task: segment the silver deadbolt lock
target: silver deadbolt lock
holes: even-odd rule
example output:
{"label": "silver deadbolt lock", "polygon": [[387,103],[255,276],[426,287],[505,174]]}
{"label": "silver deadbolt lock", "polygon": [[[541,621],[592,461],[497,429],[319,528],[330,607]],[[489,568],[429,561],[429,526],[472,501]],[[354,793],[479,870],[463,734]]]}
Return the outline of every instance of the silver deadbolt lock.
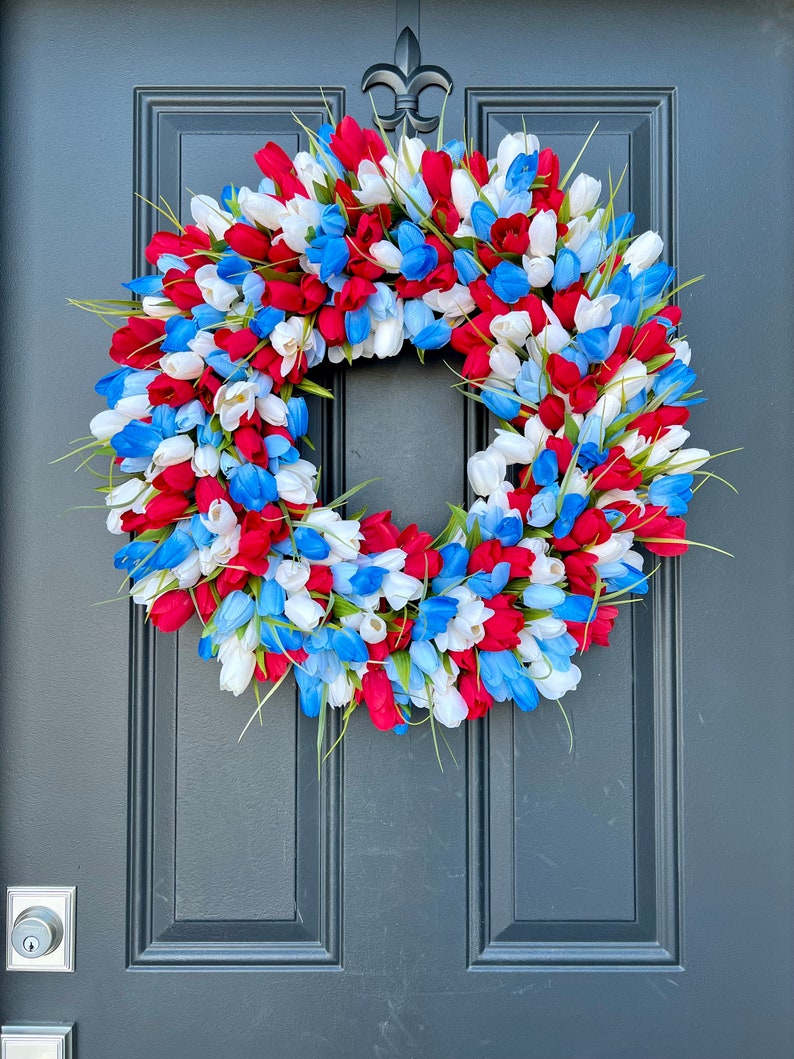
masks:
{"label": "silver deadbolt lock", "polygon": [[63,924],[61,918],[53,909],[43,906],[33,906],[22,911],[15,920],[11,935],[12,946],[17,953],[24,958],[35,959],[46,955],[58,947],[63,937]]}
{"label": "silver deadbolt lock", "polygon": [[75,969],[75,911],[76,891],[74,887],[24,887],[15,886],[7,888],[6,925],[6,971],[69,972]]}

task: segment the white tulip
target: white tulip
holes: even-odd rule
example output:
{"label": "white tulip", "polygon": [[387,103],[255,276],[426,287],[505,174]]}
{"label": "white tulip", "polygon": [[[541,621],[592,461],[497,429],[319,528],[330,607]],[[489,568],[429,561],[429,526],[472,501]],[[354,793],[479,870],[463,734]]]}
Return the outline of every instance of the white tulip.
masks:
{"label": "white tulip", "polygon": [[126,427],[133,417],[124,414],[116,409],[106,409],[94,416],[89,423],[89,430],[99,442],[105,443]]}
{"label": "white tulip", "polygon": [[180,380],[193,380],[199,378],[205,369],[205,361],[193,351],[178,351],[166,354],[160,359],[160,365],[164,373],[172,378]]}
{"label": "white tulip", "polygon": [[151,318],[167,319],[173,316],[180,314],[182,310],[173,304],[169,299],[159,295],[148,295],[143,297],[141,304],[144,314]]}
{"label": "white tulip", "polygon": [[601,181],[581,172],[573,181],[568,191],[570,216],[574,218],[587,213],[595,207],[601,193]]}
{"label": "white tulip", "polygon": [[492,377],[503,382],[513,383],[521,371],[521,360],[513,350],[503,345],[496,345],[491,350],[489,356],[489,365]]}
{"label": "white tulip", "polygon": [[238,288],[219,277],[217,271],[217,266],[213,264],[206,264],[196,270],[194,279],[201,292],[205,302],[221,312],[228,312],[234,302],[239,298]]}
{"label": "white tulip", "polygon": [[467,463],[467,474],[472,488],[477,495],[485,497],[496,490],[505,479],[507,465],[504,455],[499,451],[489,447],[489,449],[477,452],[470,457]]}
{"label": "white tulip", "polygon": [[522,347],[532,330],[530,316],[526,310],[520,311],[511,311],[505,314],[494,317],[490,324],[490,332],[497,342],[509,342],[516,346]]}
{"label": "white tulip", "polygon": [[258,390],[258,383],[244,380],[230,384],[223,384],[218,390],[214,399],[214,410],[219,416],[221,427],[228,432],[232,432],[238,428],[243,417],[253,415],[256,407],[255,403]]}
{"label": "white tulip", "polygon": [[173,568],[172,572],[177,579],[179,588],[186,589],[195,586],[199,580],[201,575],[199,551],[195,548],[183,561]]}
{"label": "white tulip", "polygon": [[635,278],[639,272],[648,268],[658,259],[664,248],[664,243],[658,233],[651,231],[646,231],[636,238],[626,250],[623,255],[623,265],[628,264],[631,277]]}
{"label": "white tulip", "polygon": [[592,300],[582,296],[577,304],[574,316],[575,328],[580,332],[585,332],[591,329],[606,327],[611,321],[612,308],[621,300],[618,295],[607,294]]}
{"label": "white tulip", "polygon": [[[390,572],[385,576],[382,584],[381,593],[385,596],[390,607],[396,611],[402,610],[410,600],[420,599],[424,588],[423,581],[401,572]],[[379,560],[377,565],[382,565]]]}
{"label": "white tulip", "polygon": [[524,268],[527,273],[530,283],[533,288],[542,288],[550,283],[554,272],[554,261],[548,256],[531,257],[525,254],[522,259],[522,263]]}
{"label": "white tulip", "polygon": [[524,662],[536,662],[542,660],[542,653],[533,635],[524,628],[519,634],[519,643],[516,649]]}
{"label": "white tulip", "polygon": [[412,177],[420,170],[422,153],[427,149],[425,143],[418,137],[406,137],[404,134],[400,139],[397,152],[398,160],[406,166]]}
{"label": "white tulip", "polygon": [[325,613],[325,608],[310,596],[307,590],[302,590],[288,597],[285,603],[284,612],[289,621],[299,629],[306,632],[311,631],[319,624]]}
{"label": "white tulip", "polygon": [[220,464],[220,459],[218,451],[214,445],[208,443],[200,446],[196,449],[191,462],[191,466],[198,477],[213,476],[217,474]]}
{"label": "white tulip", "polygon": [[454,169],[451,178],[451,195],[454,206],[462,220],[468,219],[472,204],[479,199],[479,188],[470,173],[464,169]]}
{"label": "white tulip", "polygon": [[397,355],[401,350],[405,340],[402,318],[396,317],[389,317],[385,320],[376,322],[373,330],[364,345],[371,348],[373,354],[380,359],[383,359]]}
{"label": "white tulip", "polygon": [[288,319],[277,324],[270,335],[270,343],[279,355],[283,358],[282,371],[284,375],[288,374],[295,365],[301,352],[307,343],[307,328],[303,317],[293,316]]}
{"label": "white tulip", "polygon": [[567,691],[574,690],[578,685],[581,679],[581,670],[572,663],[566,672],[551,669],[549,664],[544,660],[530,664],[529,669],[533,680],[539,692],[547,699],[554,700],[561,698]]}
{"label": "white tulip", "polygon": [[449,622],[445,631],[434,638],[439,650],[443,652],[450,651],[464,651],[480,642],[485,636],[484,624],[494,613],[481,598],[464,586],[460,586],[448,592],[447,596],[458,600],[458,610]]}
{"label": "white tulip", "polygon": [[339,708],[345,706],[350,701],[353,696],[354,689],[345,672],[343,670],[328,686],[328,705],[333,708]]}
{"label": "white tulip", "polygon": [[365,159],[358,165],[357,176],[360,189],[354,192],[355,196],[362,205],[369,206],[381,204],[387,204],[391,201],[392,195],[390,188],[377,166],[372,160]]}
{"label": "white tulip", "polygon": [[529,257],[544,257],[553,255],[556,247],[557,239],[557,216],[552,210],[543,210],[535,215],[529,225],[529,237],[530,241],[529,252]]}
{"label": "white tulip", "polygon": [[299,505],[315,503],[317,499],[314,486],[317,470],[309,461],[299,460],[291,464],[282,465],[280,470],[275,475],[277,488],[279,497],[288,503]]}
{"label": "white tulip", "polygon": [[151,413],[148,392],[143,393],[121,398],[117,403],[115,407],[115,411],[131,419],[141,419],[147,416]]}
{"label": "white tulip", "polygon": [[623,365],[604,388],[604,393],[612,394],[620,398],[621,402],[624,404],[643,390],[647,383],[647,372],[645,364],[632,358]]}
{"label": "white tulip", "polygon": [[544,640],[550,640],[562,635],[567,631],[566,622],[549,614],[548,616],[535,619],[526,623],[526,629],[534,636]]}
{"label": "white tulip", "polygon": [[387,271],[392,272],[398,272],[402,262],[402,253],[398,246],[387,240],[381,240],[370,245],[369,250],[369,254],[375,262]]}
{"label": "white tulip", "polygon": [[393,572],[403,570],[406,558],[406,554],[401,548],[392,548],[379,553],[377,559],[377,566]]}
{"label": "white tulip", "polygon": [[195,445],[189,436],[183,434],[165,439],[159,444],[152,457],[152,466],[157,469],[176,465],[191,460],[195,450]]}
{"label": "white tulip", "polygon": [[175,585],[175,580],[170,571],[156,571],[139,579],[130,589],[130,595],[136,604],[150,606],[156,598]]}
{"label": "white tulip", "polygon": [[122,511],[131,510],[137,501],[147,495],[151,495],[152,491],[151,487],[140,478],[134,477],[110,489],[106,495],[105,502],[107,506]]}
{"label": "white tulip", "polygon": [[246,187],[240,187],[238,191],[238,203],[244,217],[251,222],[274,231],[280,230],[282,220],[287,212],[285,205],[277,199],[268,195],[252,191]]}
{"label": "white tulip", "polygon": [[257,411],[264,421],[272,425],[281,427],[286,425],[288,420],[288,412],[286,403],[278,396],[272,393],[262,397],[257,397],[255,401],[255,406]]}
{"label": "white tulip", "polygon": [[316,190],[314,186],[316,184],[322,188],[326,187],[325,172],[316,160],[309,152],[301,151],[294,156],[293,163],[296,174],[307,192],[312,199],[316,199]]}
{"label": "white tulip", "polygon": [[449,728],[457,728],[468,715],[468,706],[464,698],[456,688],[450,687],[444,690],[440,690],[433,687],[431,694],[433,706],[433,717],[440,723]]}
{"label": "white tulip", "polygon": [[497,428],[495,438],[490,447],[500,453],[505,459],[507,465],[527,465],[532,462],[536,454],[536,449],[534,444],[522,434]]}
{"label": "white tulip", "polygon": [[691,358],[691,350],[688,341],[684,339],[676,339],[671,344],[675,352],[675,359],[680,361],[685,365],[689,365]]}
{"label": "white tulip", "polygon": [[304,588],[311,574],[311,568],[308,560],[304,558],[298,559],[281,560],[275,571],[275,580],[287,593],[296,593]]}
{"label": "white tulip", "polygon": [[199,519],[203,526],[210,532],[219,536],[225,536],[233,531],[237,525],[237,516],[227,501],[219,498],[215,500],[210,504],[206,513],[199,513]]}
{"label": "white tulip", "polygon": [[690,473],[700,467],[710,459],[711,455],[709,451],[701,448],[687,448],[674,453],[671,458],[668,465],[668,471],[674,471],[677,473]]}
{"label": "white tulip", "polygon": [[386,639],[388,633],[388,629],[385,620],[380,616],[372,612],[364,612],[358,631],[362,638],[367,643],[379,643]]}
{"label": "white tulip", "polygon": [[256,663],[256,658],[253,651],[246,650],[234,634],[228,641],[233,641],[225,652],[221,663],[220,684],[220,691],[230,691],[236,696],[242,694],[248,687],[254,674]]}
{"label": "white tulip", "polygon": [[223,239],[225,232],[234,222],[232,214],[224,210],[216,200],[207,195],[199,195],[192,198],[190,204],[191,213],[198,227],[203,231],[210,234],[217,240]]}
{"label": "white tulip", "polygon": [[442,313],[445,322],[453,326],[467,317],[475,310],[476,306],[467,286],[457,283],[447,291],[431,291],[423,296],[423,301],[432,308]]}
{"label": "white tulip", "polygon": [[530,577],[531,583],[543,585],[556,585],[566,578],[566,569],[561,559],[551,558],[547,555],[547,545],[539,539],[533,538],[520,541],[518,546],[523,547],[532,552],[534,556]]}

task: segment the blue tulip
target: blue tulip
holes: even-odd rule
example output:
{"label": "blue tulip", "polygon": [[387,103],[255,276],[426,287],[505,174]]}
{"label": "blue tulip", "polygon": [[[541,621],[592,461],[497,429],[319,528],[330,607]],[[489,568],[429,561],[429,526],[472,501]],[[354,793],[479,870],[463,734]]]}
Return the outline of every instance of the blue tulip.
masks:
{"label": "blue tulip", "polygon": [[[424,243],[410,249],[404,253],[400,266],[400,272],[408,281],[421,281],[438,266],[438,251],[432,246]],[[401,227],[405,226],[406,222]]]}
{"label": "blue tulip", "polygon": [[520,267],[507,261],[503,261],[487,276],[487,283],[499,298],[506,303],[511,305],[528,294],[530,289],[530,282],[527,273]]}
{"label": "blue tulip", "polygon": [[459,282],[467,286],[481,275],[482,271],[478,265],[472,251],[460,248],[453,251],[453,262],[457,272]]}
{"label": "blue tulip", "polygon": [[197,427],[204,424],[207,418],[207,413],[201,403],[197,400],[191,400],[176,410],[175,421],[175,426],[178,433],[184,433]]}
{"label": "blue tulip", "polygon": [[541,368],[536,362],[530,359],[523,363],[515,382],[516,391],[524,400],[537,405],[548,392],[548,384]]}
{"label": "blue tulip", "polygon": [[140,458],[152,456],[163,439],[163,437],[154,426],[133,419],[119,432],[111,437],[110,444],[120,457]]}
{"label": "blue tulip", "polygon": [[216,325],[222,322],[226,319],[226,314],[206,303],[201,303],[191,309],[192,317],[199,330],[207,329]]}
{"label": "blue tulip", "polygon": [[325,206],[321,213],[320,223],[319,227],[324,235],[333,238],[339,238],[345,235],[347,227],[347,222],[341,211],[340,207],[336,202]]}
{"label": "blue tulip", "polygon": [[539,697],[537,689],[529,674],[523,672],[521,676],[516,677],[509,681],[509,686],[512,697],[515,703],[521,711],[528,712],[534,710],[537,706],[539,701]]}
{"label": "blue tulip", "polygon": [[484,388],[481,392],[482,401],[491,412],[501,419],[508,421],[515,419],[521,411],[521,403],[515,392],[493,388]]}
{"label": "blue tulip", "polygon": [[190,524],[190,533],[198,548],[209,547],[218,536],[207,528],[202,519],[201,514],[197,513],[191,517]]}
{"label": "blue tulip", "polygon": [[282,654],[299,650],[303,645],[303,633],[281,622],[271,622],[264,620],[260,624],[260,642],[268,651],[278,654]]}
{"label": "blue tulip", "polygon": [[342,661],[354,664],[366,663],[370,658],[366,644],[358,632],[350,628],[343,628],[336,630],[331,630],[332,643],[333,649]]}
{"label": "blue tulip", "polygon": [[186,559],[195,549],[195,544],[190,534],[179,529],[175,529],[163,542],[152,557],[154,568],[164,570],[174,568]]}
{"label": "blue tulip", "polygon": [[261,579],[257,599],[257,611],[260,616],[278,617],[283,614],[286,598],[285,591],[281,585],[273,579]]}
{"label": "blue tulip", "polygon": [[239,467],[229,482],[229,492],[233,500],[249,510],[261,511],[268,503],[278,500],[278,490],[274,476],[264,468],[254,464],[248,463]]}
{"label": "blue tulip", "polygon": [[555,291],[564,290],[578,281],[581,275],[581,264],[577,254],[564,247],[557,255],[552,282],[552,286]]}
{"label": "blue tulip", "polygon": [[404,329],[407,337],[412,341],[425,328],[432,326],[435,320],[432,310],[420,299],[409,299],[404,304]]}
{"label": "blue tulip", "polygon": [[308,431],[309,422],[308,411],[305,399],[302,397],[291,397],[287,403],[287,427],[294,440],[305,436]]}
{"label": "blue tulip", "polygon": [[350,579],[350,584],[353,594],[360,596],[367,596],[371,595],[379,590],[383,580],[388,571],[384,568],[374,565],[366,567],[360,567]]}
{"label": "blue tulip", "polygon": [[536,484],[540,486],[547,486],[557,481],[559,473],[558,461],[556,453],[552,450],[548,449],[544,449],[536,457],[532,465],[532,477]]}
{"label": "blue tulip", "polygon": [[357,310],[349,311],[345,313],[345,330],[349,342],[353,345],[363,342],[369,335],[371,327],[371,320],[369,310],[365,303],[362,307]]}
{"label": "blue tulip", "polygon": [[223,280],[235,286],[241,286],[245,278],[252,270],[252,266],[250,262],[238,255],[233,253],[226,253],[217,261],[217,274]]}
{"label": "blue tulip", "polygon": [[432,212],[433,200],[421,175],[416,174],[409,185],[405,189],[405,209],[412,221],[420,222]]}
{"label": "blue tulip", "polygon": [[523,593],[523,602],[526,607],[537,610],[549,610],[563,603],[565,599],[565,594],[563,590],[555,586],[548,585],[532,584]]}
{"label": "blue tulip", "polygon": [[565,621],[584,623],[588,621],[594,613],[594,603],[591,598],[583,595],[570,594],[565,597],[564,601],[556,606],[553,611],[555,616]]}
{"label": "blue tulip", "polygon": [[424,674],[431,675],[437,671],[441,663],[435,647],[427,640],[415,640],[410,644],[409,651],[413,664]]}
{"label": "blue tulip", "polygon": [[143,296],[155,295],[161,293],[163,289],[162,276],[156,275],[149,275],[136,278],[129,282],[120,285],[136,294]]}
{"label": "blue tulip", "polygon": [[320,534],[311,527],[298,525],[294,527],[293,534],[299,553],[311,561],[319,561],[327,558],[330,552],[330,546]]}
{"label": "blue tulip", "polygon": [[496,216],[492,208],[483,201],[477,201],[472,204],[470,214],[472,226],[478,239],[489,243],[491,237],[491,232],[493,224],[496,220]]}
{"label": "blue tulip", "polygon": [[412,640],[428,640],[445,631],[448,624],[457,612],[458,601],[451,597],[438,596],[420,601],[418,608],[418,615],[411,631]]}
{"label": "blue tulip", "polygon": [[576,519],[586,507],[588,502],[587,497],[574,493],[569,493],[564,496],[561,506],[559,518],[555,522],[553,528],[553,535],[559,539],[568,535],[571,531]]}
{"label": "blue tulip", "polygon": [[496,564],[490,573],[480,571],[468,579],[467,587],[483,599],[490,599],[501,592],[510,579],[510,564],[506,562],[501,562]]}
{"label": "blue tulip", "polygon": [[414,338],[414,344],[418,349],[429,350],[441,348],[448,344],[452,331],[451,327],[443,320],[438,319],[428,326],[423,328]]}
{"label": "blue tulip", "polygon": [[217,651],[216,645],[213,644],[212,637],[208,635],[204,635],[199,639],[197,647],[198,658],[207,661],[213,658]]}
{"label": "blue tulip", "polygon": [[630,234],[635,222],[635,215],[630,212],[621,215],[608,224],[605,235],[607,244],[611,245],[627,238]]}
{"label": "blue tulip", "polygon": [[154,560],[157,547],[155,543],[132,540],[115,553],[113,561],[116,569],[127,571],[134,581],[153,572],[158,568]]}
{"label": "blue tulip", "polygon": [[216,643],[230,635],[239,628],[247,624],[255,613],[255,606],[253,598],[245,592],[238,590],[234,590],[222,600],[213,618],[214,629],[213,638]]}
{"label": "blue tulip", "polygon": [[509,167],[505,179],[505,186],[508,190],[529,191],[538,171],[538,150],[529,154],[519,153]]}
{"label": "blue tulip", "polygon": [[299,698],[302,711],[306,716],[313,718],[318,716],[321,708],[323,682],[316,676],[311,675],[302,667],[294,666],[294,674],[299,690]]}
{"label": "blue tulip", "polygon": [[165,323],[165,332],[166,336],[160,347],[163,353],[183,351],[190,349],[188,343],[195,338],[199,330],[197,322],[177,314],[167,319]]}
{"label": "blue tulip", "polygon": [[666,507],[668,515],[684,515],[688,509],[688,503],[692,498],[693,494],[691,488],[695,478],[690,474],[674,474],[663,476],[654,480],[648,490],[648,498],[651,503],[658,506]]}
{"label": "blue tulip", "polygon": [[261,309],[249,324],[250,328],[254,333],[258,337],[263,339],[269,336],[277,324],[281,323],[285,318],[285,313],[283,310],[270,306]]}
{"label": "blue tulip", "polygon": [[553,521],[557,513],[557,499],[560,487],[556,484],[542,489],[532,498],[529,512],[527,516],[527,523],[531,526],[538,528],[544,527]]}

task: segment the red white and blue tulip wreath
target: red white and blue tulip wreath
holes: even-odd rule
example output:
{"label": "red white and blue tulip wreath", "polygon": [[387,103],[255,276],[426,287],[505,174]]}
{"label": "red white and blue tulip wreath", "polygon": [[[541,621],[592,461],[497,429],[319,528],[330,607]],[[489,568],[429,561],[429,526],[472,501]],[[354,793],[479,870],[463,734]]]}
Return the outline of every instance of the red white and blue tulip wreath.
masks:
{"label": "red white and blue tulip wreath", "polygon": [[[688,341],[676,336],[681,311],[672,304],[674,269],[660,261],[663,242],[652,230],[632,238],[633,215],[614,216],[614,190],[601,207],[601,182],[585,174],[561,179],[558,157],[526,132],[506,136],[492,160],[454,140],[433,151],[419,139],[402,139],[396,153],[381,135],[348,119],[310,134],[311,149],[292,158],[272,142],[254,156],[264,175],[257,189],[228,185],[217,200],[201,194],[192,199],[193,224],[154,234],[145,255],[157,272],[124,284],[140,301],[82,304],[127,318],[114,334],[109,355],[118,366],[95,386],[110,406],[92,419],[90,453],[111,456],[110,479],[104,487],[110,532],[136,535],[115,554],[115,566],[129,575],[131,595],[156,627],[170,633],[198,615],[200,657],[220,662],[220,687],[239,696],[253,682],[258,704],[292,671],[304,713],[325,721],[329,707],[350,714],[364,704],[376,728],[401,732],[424,718],[453,728],[507,700],[528,711],[577,687],[581,674],[573,655],[607,642],[621,602],[648,590],[643,549],[664,557],[686,552],[684,515],[707,450],[686,447],[690,406],[697,403]],[[477,498],[469,509],[450,504],[451,520],[439,536],[393,523],[389,511],[349,518],[318,498],[318,468],[298,450],[310,427],[303,392],[332,396],[306,377],[315,365],[396,356],[407,341],[419,352],[449,347],[459,386],[500,421],[489,446],[468,459],[468,479]]]}

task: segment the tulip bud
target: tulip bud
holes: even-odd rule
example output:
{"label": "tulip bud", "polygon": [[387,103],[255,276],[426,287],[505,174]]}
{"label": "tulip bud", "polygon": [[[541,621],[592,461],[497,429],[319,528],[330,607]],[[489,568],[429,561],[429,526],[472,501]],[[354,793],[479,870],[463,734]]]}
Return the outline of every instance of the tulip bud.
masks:
{"label": "tulip bud", "polygon": [[623,263],[629,265],[630,275],[634,278],[641,271],[645,270],[656,261],[662,252],[664,247],[663,241],[657,232],[647,231],[635,239],[623,254]]}
{"label": "tulip bud", "polygon": [[601,182],[586,174],[580,173],[571,184],[568,193],[570,216],[573,218],[589,212],[597,204],[601,191]]}
{"label": "tulip bud", "polygon": [[469,458],[467,465],[467,474],[473,490],[479,496],[486,497],[497,489],[505,479],[507,465],[504,455],[497,450],[490,448],[486,450],[477,452]]}

